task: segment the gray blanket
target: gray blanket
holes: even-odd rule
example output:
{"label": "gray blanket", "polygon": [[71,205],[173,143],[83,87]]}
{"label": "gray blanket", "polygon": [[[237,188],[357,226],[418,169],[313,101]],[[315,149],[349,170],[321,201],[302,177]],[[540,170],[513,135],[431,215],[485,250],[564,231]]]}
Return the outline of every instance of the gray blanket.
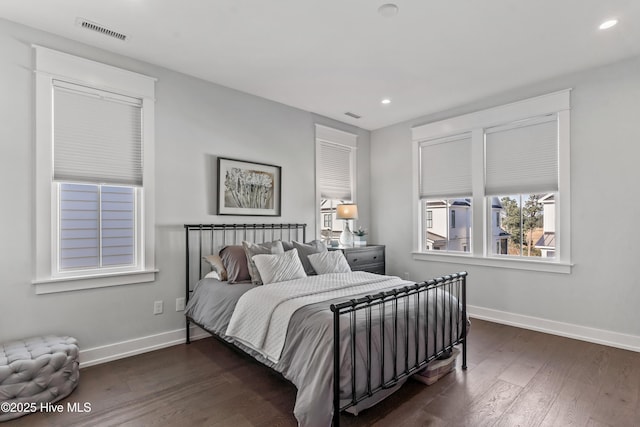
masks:
{"label": "gray blanket", "polygon": [[[308,305],[296,311],[292,317],[287,331],[284,349],[278,363],[274,363],[224,334],[226,330],[234,308],[240,296],[255,286],[250,284],[237,284],[231,285],[212,279],[204,279],[197,284],[187,307],[186,315],[215,334],[241,348],[261,362],[281,373],[298,388],[294,413],[301,427],[331,426],[333,387],[333,317],[328,307],[334,300]],[[432,306],[436,295],[431,295],[428,319],[424,318],[424,309],[420,309],[418,349],[418,355],[421,359],[425,354],[448,343],[450,335],[449,320],[453,320],[454,328],[460,321],[461,311],[454,308],[453,314],[439,306],[437,314]],[[368,346],[364,331],[365,325],[364,312],[360,312],[356,322],[358,333],[355,345],[356,365],[356,391],[359,396],[367,393],[366,369]],[[377,368],[372,371],[371,387],[376,388],[381,382],[381,374],[386,382],[394,376],[394,367],[388,361],[392,359],[393,348],[392,341],[395,327],[392,318],[393,306],[386,303],[384,317],[386,370],[382,375]],[[350,373],[352,349],[349,344],[349,322],[345,320],[341,324],[341,376],[340,381],[341,399],[351,395],[352,385]],[[406,327],[405,322],[405,304],[401,301],[397,307],[399,320],[397,327],[396,341],[397,361],[396,372],[402,372],[405,366],[404,341]],[[408,312],[409,351],[406,358],[410,366],[415,360],[415,299],[409,298],[406,305]],[[378,366],[382,346],[379,333],[374,333],[371,340],[372,366]],[[372,309],[372,325],[374,331],[380,331],[382,314],[380,309]],[[449,300],[449,295],[439,290],[437,298]],[[424,324],[428,325],[426,343],[424,338]]]}

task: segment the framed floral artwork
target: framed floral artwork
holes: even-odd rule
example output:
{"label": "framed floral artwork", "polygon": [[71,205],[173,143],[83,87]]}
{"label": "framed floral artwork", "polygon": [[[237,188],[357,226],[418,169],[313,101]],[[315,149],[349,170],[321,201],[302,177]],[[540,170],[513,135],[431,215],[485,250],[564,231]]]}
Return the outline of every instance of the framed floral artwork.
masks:
{"label": "framed floral artwork", "polygon": [[281,167],[273,165],[219,157],[217,162],[218,174],[217,215],[275,216],[281,216]]}

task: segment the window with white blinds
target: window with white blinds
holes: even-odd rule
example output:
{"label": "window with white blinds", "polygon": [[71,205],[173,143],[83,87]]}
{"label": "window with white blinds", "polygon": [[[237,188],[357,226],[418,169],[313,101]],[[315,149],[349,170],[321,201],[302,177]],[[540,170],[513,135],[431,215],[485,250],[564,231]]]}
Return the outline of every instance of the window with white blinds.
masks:
{"label": "window with white blinds", "polygon": [[37,294],[53,293],[154,281],[155,277],[155,171],[154,125],[155,107],[155,78],[39,46],[34,46],[35,66],[35,160],[34,277],[32,281]]}
{"label": "window with white blinds", "polygon": [[[565,90],[412,128],[414,160],[415,238],[416,254],[430,254],[421,259],[439,259],[437,253],[470,251],[468,259],[479,258],[477,265],[484,265],[488,257],[495,266],[570,273],[570,149],[570,90]],[[519,259],[502,264],[497,258]],[[536,258],[538,263],[534,268],[529,261]],[[558,265],[540,267],[541,263]]]}
{"label": "window with white blinds", "polygon": [[142,100],[54,80],[54,135],[53,139],[54,169],[53,178],[59,188],[59,236],[58,265],[59,271],[136,266],[136,188],[141,187],[143,182],[141,116]]}
{"label": "window with white blinds", "polygon": [[320,199],[349,201],[353,201],[353,187],[352,148],[347,146],[320,141],[318,151],[319,156],[317,176],[320,195]]}

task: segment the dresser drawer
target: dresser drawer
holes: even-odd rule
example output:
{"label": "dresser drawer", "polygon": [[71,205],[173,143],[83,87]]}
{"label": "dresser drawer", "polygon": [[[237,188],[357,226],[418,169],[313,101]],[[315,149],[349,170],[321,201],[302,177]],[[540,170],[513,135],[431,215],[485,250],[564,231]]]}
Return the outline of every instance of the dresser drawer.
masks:
{"label": "dresser drawer", "polygon": [[345,256],[352,269],[358,269],[358,267],[363,267],[374,264],[384,264],[384,246],[374,246],[375,247],[352,248],[354,249],[345,250]]}
{"label": "dresser drawer", "polygon": [[385,275],[386,273],[385,268],[385,264],[383,263],[379,263],[375,264],[370,264],[358,266],[351,266],[352,271],[364,271],[376,274]]}

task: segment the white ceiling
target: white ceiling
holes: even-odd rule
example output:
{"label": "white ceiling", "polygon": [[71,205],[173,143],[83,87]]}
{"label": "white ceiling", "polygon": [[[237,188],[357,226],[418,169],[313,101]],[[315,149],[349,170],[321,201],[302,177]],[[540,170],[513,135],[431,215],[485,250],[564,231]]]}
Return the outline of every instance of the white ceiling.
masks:
{"label": "white ceiling", "polygon": [[[386,0],[0,0],[0,17],[40,29],[104,49],[159,65],[249,93],[326,116],[367,129],[374,129],[460,105],[500,92],[555,76],[633,56],[640,55],[640,0],[395,0],[400,10],[396,17],[386,18],[376,12]],[[82,17],[129,35],[130,41],[123,42],[80,28],[75,23],[77,17]],[[611,16],[620,20],[618,26],[606,31],[598,30],[598,25]],[[343,115],[347,111],[362,115],[359,121]],[[393,101],[388,106],[379,103],[386,96]]]}

